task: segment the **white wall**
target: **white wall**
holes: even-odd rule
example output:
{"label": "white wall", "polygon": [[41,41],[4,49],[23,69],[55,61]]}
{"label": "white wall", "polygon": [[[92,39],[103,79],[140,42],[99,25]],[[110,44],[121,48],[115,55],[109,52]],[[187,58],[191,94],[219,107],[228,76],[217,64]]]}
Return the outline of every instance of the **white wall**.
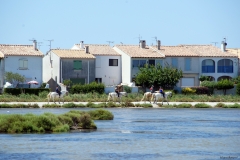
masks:
{"label": "white wall", "polygon": [[126,54],[116,47],[113,47],[113,49],[117,52],[123,56],[121,56],[122,60],[122,83],[127,84],[131,83],[132,78],[131,75],[131,68],[132,70],[131,65],[132,67],[131,57],[130,57]]}
{"label": "white wall", "polygon": [[3,84],[4,82],[4,59],[0,59],[0,88],[1,88],[5,85]]}
{"label": "white wall", "polygon": [[[119,56],[111,56],[105,55],[107,56],[99,55],[94,55],[96,58],[96,63],[95,78],[102,78],[102,84],[103,82],[106,86],[110,86],[120,84],[121,82],[122,77],[121,76],[121,65],[122,63],[120,54]],[[109,66],[109,59],[118,59],[118,66]]]}
{"label": "white wall", "polygon": [[[41,85],[42,81],[42,57],[38,56],[6,56],[9,58],[5,58],[5,72],[10,72],[17,73],[24,76],[26,78],[26,82],[30,80],[35,80],[39,82],[39,83],[40,84],[35,86],[38,87]],[[26,70],[19,70],[19,59],[23,59],[23,58],[28,60],[28,69]],[[36,80],[35,78],[36,76]]]}
{"label": "white wall", "polygon": [[[57,76],[57,83],[60,83],[60,57],[59,57],[55,54],[53,52],[49,52],[47,56],[46,54],[43,59],[43,82],[45,82],[45,83],[52,78],[53,78],[54,81],[56,76]],[[50,60],[52,60],[52,64],[51,66]]]}

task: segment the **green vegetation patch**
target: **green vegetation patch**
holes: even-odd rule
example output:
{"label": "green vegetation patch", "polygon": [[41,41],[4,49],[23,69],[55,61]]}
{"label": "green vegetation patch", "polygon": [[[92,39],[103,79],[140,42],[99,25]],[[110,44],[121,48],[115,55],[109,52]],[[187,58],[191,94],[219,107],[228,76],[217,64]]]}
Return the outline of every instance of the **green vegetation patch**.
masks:
{"label": "green vegetation patch", "polygon": [[18,114],[1,114],[0,117],[0,133],[46,133],[63,132],[67,132],[71,130],[82,129],[97,129],[97,127],[94,122],[93,120],[112,120],[114,116],[113,115],[112,113],[106,110],[101,109],[99,110],[91,111],[87,112],[81,111],[70,111],[66,113],[61,115],[57,115],[50,113],[45,113],[41,115],[36,115],[29,113],[24,115]]}

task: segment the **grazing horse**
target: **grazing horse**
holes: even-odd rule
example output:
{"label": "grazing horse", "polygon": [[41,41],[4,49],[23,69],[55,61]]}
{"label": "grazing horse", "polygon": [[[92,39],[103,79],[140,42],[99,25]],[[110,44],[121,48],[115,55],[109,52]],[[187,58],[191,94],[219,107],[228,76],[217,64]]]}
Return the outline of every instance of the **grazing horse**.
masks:
{"label": "grazing horse", "polygon": [[145,92],[142,99],[141,100],[142,102],[145,98],[146,99],[151,103],[151,98],[153,93],[149,92]]}
{"label": "grazing horse", "polygon": [[118,96],[116,92],[110,92],[108,96],[108,100],[106,101],[114,100],[112,99],[119,98],[119,99],[120,102],[121,97],[124,96],[126,97],[127,96],[127,92],[119,92],[119,97]]}
{"label": "grazing horse", "polygon": [[58,96],[60,95],[56,92],[51,92],[47,95],[48,103],[48,105],[51,98],[55,104],[55,98],[59,98],[59,103],[60,105],[60,99],[62,99],[63,104],[64,102],[64,96],[67,95],[68,95],[68,91],[66,90],[66,86],[65,85],[60,83],[59,85],[60,85],[62,89],[60,97]]}
{"label": "grazing horse", "polygon": [[168,97],[172,97],[172,92],[165,92],[165,98],[162,97],[164,96],[160,93],[153,93],[152,95],[152,99],[150,100],[154,102],[152,103],[157,103],[158,101],[158,99],[162,99],[162,103],[163,105],[163,100],[166,100],[169,106]]}

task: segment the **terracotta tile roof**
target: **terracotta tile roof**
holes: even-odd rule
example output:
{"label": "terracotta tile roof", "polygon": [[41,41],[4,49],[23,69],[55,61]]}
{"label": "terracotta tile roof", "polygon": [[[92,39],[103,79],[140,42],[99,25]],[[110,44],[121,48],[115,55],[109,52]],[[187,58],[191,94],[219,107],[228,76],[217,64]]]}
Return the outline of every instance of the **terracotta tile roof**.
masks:
{"label": "terracotta tile roof", "polygon": [[0,44],[0,52],[6,56],[44,56],[42,52],[39,50],[35,50],[33,45],[12,45]]}
{"label": "terracotta tile roof", "polygon": [[[84,46],[89,46],[89,52],[94,55],[116,55],[120,56],[120,54],[115,51],[112,47],[108,45],[104,45],[90,44],[84,44]],[[80,44],[75,44],[75,47],[76,45],[79,49],[80,48]]]}
{"label": "terracotta tile roof", "polygon": [[228,52],[224,52],[220,49],[212,45],[179,45],[185,47],[193,52],[197,53],[200,57],[236,57],[236,55]]}
{"label": "terracotta tile roof", "polygon": [[[200,56],[196,53],[190,50],[185,47],[181,46],[161,46],[159,51],[158,49],[159,52],[163,54],[167,57],[198,57]],[[157,51],[157,46],[151,46],[151,47],[156,49]]]}
{"label": "terracotta tile roof", "polygon": [[240,48],[235,48],[237,49],[231,48],[225,50],[229,53],[230,53],[234,54],[238,56],[239,59],[240,57]]}
{"label": "terracotta tile roof", "polygon": [[144,48],[140,48],[139,45],[116,45],[115,47],[119,49],[128,55],[133,58],[164,58],[165,56],[159,52],[159,51],[146,45],[146,47]]}
{"label": "terracotta tile roof", "polygon": [[76,58],[89,59],[93,59],[96,57],[92,55],[93,54],[87,53],[86,54],[85,50],[81,50],[65,49],[52,49],[51,51],[57,55],[61,58]]}

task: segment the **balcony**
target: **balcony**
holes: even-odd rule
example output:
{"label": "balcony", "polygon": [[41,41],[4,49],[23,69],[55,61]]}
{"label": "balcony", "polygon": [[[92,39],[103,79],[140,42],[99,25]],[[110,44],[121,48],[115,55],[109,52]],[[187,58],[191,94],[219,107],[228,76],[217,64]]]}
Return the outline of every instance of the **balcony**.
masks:
{"label": "balcony", "polygon": [[233,66],[218,66],[218,73],[233,73]]}
{"label": "balcony", "polygon": [[215,66],[202,66],[202,73],[215,73]]}

